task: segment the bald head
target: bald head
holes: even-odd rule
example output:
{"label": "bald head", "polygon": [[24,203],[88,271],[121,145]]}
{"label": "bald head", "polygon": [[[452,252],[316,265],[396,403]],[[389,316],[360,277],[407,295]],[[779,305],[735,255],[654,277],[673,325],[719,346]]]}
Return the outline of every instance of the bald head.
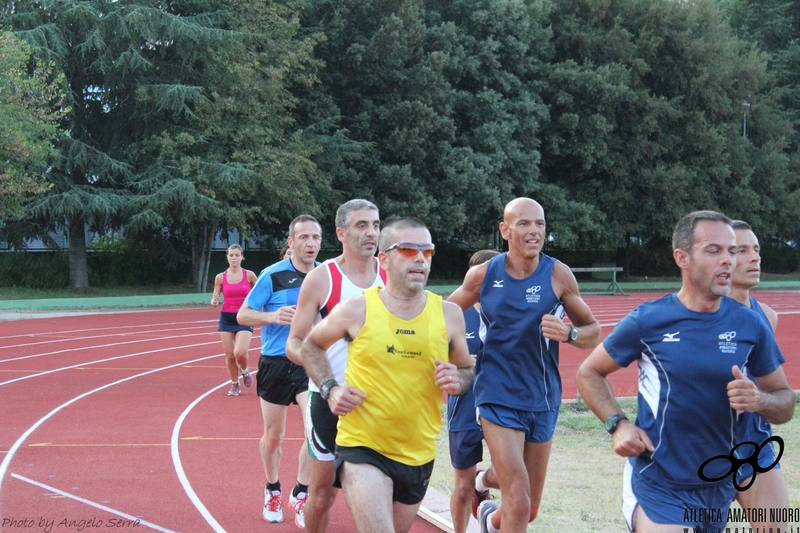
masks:
{"label": "bald head", "polygon": [[533,199],[525,197],[520,197],[511,201],[505,206],[503,218],[508,225],[513,219],[519,218],[522,214],[537,212],[541,214],[541,219],[544,219],[544,211],[542,206]]}

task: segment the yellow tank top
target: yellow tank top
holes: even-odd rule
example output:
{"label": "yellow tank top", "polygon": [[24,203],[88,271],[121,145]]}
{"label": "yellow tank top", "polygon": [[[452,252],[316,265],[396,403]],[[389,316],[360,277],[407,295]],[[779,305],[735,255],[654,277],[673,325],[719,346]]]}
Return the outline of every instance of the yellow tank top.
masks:
{"label": "yellow tank top", "polygon": [[427,292],[426,306],[418,316],[411,320],[398,319],[388,311],[378,295],[379,287],[364,292],[366,299],[366,320],[359,333],[348,346],[348,363],[344,382],[361,390],[367,395],[367,400],[338,421],[337,445],[348,447],[365,446],[395,461],[411,466],[421,466],[435,459],[436,452],[436,439],[441,428],[440,407],[442,403],[442,392],[434,381],[435,359],[449,362],[449,345],[440,295]]}

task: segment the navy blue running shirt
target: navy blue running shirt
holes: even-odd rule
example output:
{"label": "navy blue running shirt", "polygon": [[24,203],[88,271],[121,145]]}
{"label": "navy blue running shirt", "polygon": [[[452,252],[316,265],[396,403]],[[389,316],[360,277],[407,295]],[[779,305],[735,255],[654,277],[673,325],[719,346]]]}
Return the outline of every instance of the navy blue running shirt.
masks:
{"label": "navy blue running shirt", "polygon": [[561,402],[561,378],[558,370],[559,344],[542,336],[541,324],[542,317],[547,314],[563,317],[563,304],[553,291],[551,281],[555,258],[540,253],[537,269],[525,279],[514,279],[505,270],[506,253],[493,257],[489,262],[480,293],[481,312],[487,331],[483,350],[477,359],[474,391],[477,405],[494,404],[530,412],[556,410]]}
{"label": "navy blue running shirt", "polygon": [[[477,422],[475,399],[472,386],[460,396],[448,396],[448,427],[450,431],[481,430],[480,426]],[[480,336],[482,323],[478,310],[471,308],[464,312],[466,328],[466,337],[469,353],[479,355],[483,344]]]}
{"label": "navy blue running shirt", "polygon": [[[697,476],[699,466],[712,456],[727,455],[739,439],[735,412],[730,406],[727,394],[727,384],[733,380],[732,366],[747,366],[752,376],[764,376],[774,371],[785,361],[768,326],[758,313],[727,297],[722,297],[719,310],[710,314],[688,310],[674,294],[640,306],[623,319],[602,343],[616,363],[623,367],[637,361],[639,369],[638,406],[636,425],[646,431],[656,450],[649,455],[630,458],[631,466],[645,477],[677,490],[708,487],[709,483]],[[717,460],[705,473],[708,478],[719,477],[731,465]],[[730,483],[730,477],[716,483]]]}

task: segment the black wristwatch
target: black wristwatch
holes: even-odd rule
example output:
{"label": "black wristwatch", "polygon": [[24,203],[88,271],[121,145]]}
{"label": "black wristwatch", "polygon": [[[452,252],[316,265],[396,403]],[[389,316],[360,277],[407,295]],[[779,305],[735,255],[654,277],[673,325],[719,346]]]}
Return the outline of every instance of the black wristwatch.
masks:
{"label": "black wristwatch", "polygon": [[319,388],[320,395],[323,400],[327,401],[329,397],[330,391],[333,387],[338,386],[338,384],[333,376],[325,379],[320,383]]}
{"label": "black wristwatch", "polygon": [[619,422],[623,420],[628,420],[626,416],[618,413],[610,416],[605,420],[604,425],[605,430],[612,434],[617,428]]}
{"label": "black wristwatch", "polygon": [[578,330],[575,326],[570,326],[570,329],[568,335],[568,339],[564,342],[571,343],[578,339]]}

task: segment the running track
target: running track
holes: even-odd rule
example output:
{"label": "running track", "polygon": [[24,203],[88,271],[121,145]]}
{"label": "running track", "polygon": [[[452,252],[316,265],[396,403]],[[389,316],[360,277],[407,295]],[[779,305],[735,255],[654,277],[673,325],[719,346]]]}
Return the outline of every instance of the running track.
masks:
{"label": "running track", "polygon": [[[292,510],[284,509],[285,523],[269,526],[261,520],[264,474],[258,454],[258,442],[262,429],[258,401],[252,388],[238,398],[226,397],[227,383],[216,325],[217,309],[191,308],[0,322],[0,532],[45,531],[61,532],[110,530],[196,533],[230,531],[295,532]],[[778,340],[789,362],[784,367],[793,388],[800,389],[800,300],[797,293],[763,292],[755,294],[780,314]],[[621,317],[641,302],[653,299],[656,294],[636,294],[628,297],[586,296],[606,335]],[[299,410],[291,407],[281,473],[285,496],[293,485],[302,430]],[[561,365],[566,399],[575,397],[574,372],[587,352],[564,346]],[[353,531],[350,515],[340,495],[332,516],[330,533]],[[632,369],[614,374],[612,381],[618,395],[635,395],[636,371]],[[411,530],[415,533],[437,531],[419,518]],[[251,369],[258,358],[257,334],[251,348]]]}

